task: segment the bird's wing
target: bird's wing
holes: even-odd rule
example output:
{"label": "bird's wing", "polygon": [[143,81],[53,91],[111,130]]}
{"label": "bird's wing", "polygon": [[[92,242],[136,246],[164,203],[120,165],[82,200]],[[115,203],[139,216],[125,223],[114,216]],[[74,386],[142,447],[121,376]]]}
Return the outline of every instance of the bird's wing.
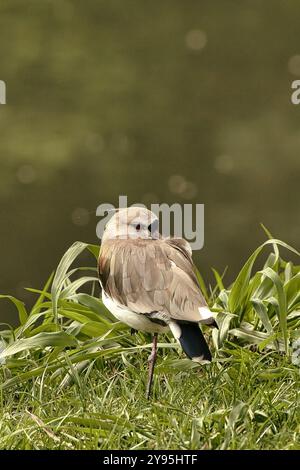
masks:
{"label": "bird's wing", "polygon": [[101,284],[105,291],[115,302],[135,312],[147,314],[158,312],[165,316],[166,320],[170,319],[196,322],[209,319],[210,313],[197,281],[191,256],[191,250],[189,244],[184,239],[152,240],[137,239],[139,240],[112,240],[105,242],[100,251],[99,266],[99,273]]}

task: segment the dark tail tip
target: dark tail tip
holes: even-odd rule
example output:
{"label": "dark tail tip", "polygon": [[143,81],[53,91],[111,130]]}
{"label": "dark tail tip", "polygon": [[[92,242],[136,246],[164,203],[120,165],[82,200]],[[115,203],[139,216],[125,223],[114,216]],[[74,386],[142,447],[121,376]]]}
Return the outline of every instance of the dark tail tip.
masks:
{"label": "dark tail tip", "polygon": [[189,322],[177,322],[180,328],[181,332],[179,339],[182,348],[188,357],[193,360],[201,362],[204,361],[211,361],[212,357],[206,341],[197,323]]}

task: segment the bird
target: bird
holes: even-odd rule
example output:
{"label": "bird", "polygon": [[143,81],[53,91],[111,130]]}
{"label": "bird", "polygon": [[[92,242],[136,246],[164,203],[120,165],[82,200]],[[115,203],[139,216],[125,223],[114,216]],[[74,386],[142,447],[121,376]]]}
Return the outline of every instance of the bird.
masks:
{"label": "bird", "polygon": [[102,293],[103,304],[116,318],[134,330],[143,331],[152,335],[152,350],[148,360],[149,365],[146,398],[150,398],[157,351],[158,334],[170,331],[181,346],[188,358],[199,363],[209,363],[212,359],[211,353],[199,325],[204,324],[217,328],[214,316],[208,306],[199,286],[193,261],[190,244],[184,238],[164,238],[159,231],[159,219],[154,213],[144,207],[131,206],[127,208],[116,209],[113,215],[106,224],[102,238],[98,263],[98,272]]}

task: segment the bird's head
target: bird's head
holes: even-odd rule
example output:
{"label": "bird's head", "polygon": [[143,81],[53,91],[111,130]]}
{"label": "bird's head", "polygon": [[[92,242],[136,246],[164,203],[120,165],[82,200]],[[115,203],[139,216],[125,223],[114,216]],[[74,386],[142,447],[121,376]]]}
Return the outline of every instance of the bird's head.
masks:
{"label": "bird's head", "polygon": [[115,214],[111,218],[107,224],[102,239],[102,243],[108,240],[113,239],[156,239],[160,238],[159,229],[159,222],[157,216],[152,212],[145,208],[137,207],[128,207],[130,208],[117,209]]}

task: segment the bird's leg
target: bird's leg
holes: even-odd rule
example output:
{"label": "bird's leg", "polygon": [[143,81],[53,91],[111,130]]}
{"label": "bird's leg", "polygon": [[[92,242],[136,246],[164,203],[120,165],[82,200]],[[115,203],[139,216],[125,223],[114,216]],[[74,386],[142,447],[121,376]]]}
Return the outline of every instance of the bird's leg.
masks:
{"label": "bird's leg", "polygon": [[149,399],[150,397],[153,378],[154,368],[156,360],[157,350],[157,334],[156,332],[153,336],[152,350],[150,355],[148,359],[149,368],[148,377],[147,390],[146,394],[146,398]]}

